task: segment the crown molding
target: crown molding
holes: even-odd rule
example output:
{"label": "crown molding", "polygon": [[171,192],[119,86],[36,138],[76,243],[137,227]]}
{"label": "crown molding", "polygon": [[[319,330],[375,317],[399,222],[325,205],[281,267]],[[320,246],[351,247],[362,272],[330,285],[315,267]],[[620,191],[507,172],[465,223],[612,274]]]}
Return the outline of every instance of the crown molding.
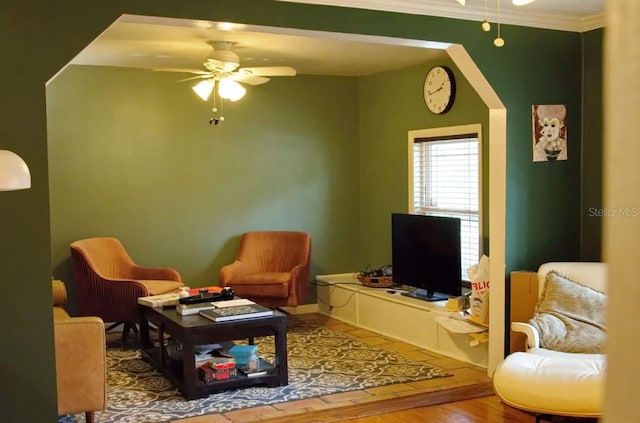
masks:
{"label": "crown molding", "polygon": [[[278,0],[280,1],[365,9],[423,15],[478,21],[484,20],[484,7],[472,5],[462,7],[455,1],[451,0],[450,4],[431,3],[423,0],[396,0],[392,2],[387,0]],[[513,25],[576,32],[583,32],[603,27],[605,26],[604,14],[593,15],[586,17],[579,17],[555,14],[523,12],[503,9],[501,13],[501,23]],[[490,22],[497,22],[497,15],[495,6],[488,9],[487,18]]]}
{"label": "crown molding", "polygon": [[582,31],[579,32],[585,32],[600,28],[605,28],[605,18],[604,14],[597,14],[599,15],[594,15],[586,17],[582,19]]}

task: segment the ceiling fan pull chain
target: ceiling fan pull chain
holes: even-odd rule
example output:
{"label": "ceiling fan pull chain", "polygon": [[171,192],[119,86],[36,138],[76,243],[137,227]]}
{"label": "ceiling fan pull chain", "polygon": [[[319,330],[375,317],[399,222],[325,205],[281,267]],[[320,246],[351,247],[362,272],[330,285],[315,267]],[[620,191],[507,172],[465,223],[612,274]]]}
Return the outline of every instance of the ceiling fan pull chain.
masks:
{"label": "ceiling fan pull chain", "polygon": [[217,98],[215,98],[219,96],[214,90],[213,102],[214,101],[212,112],[214,112],[214,116],[209,120],[209,124],[215,126],[216,126],[222,121],[224,121],[224,116],[222,115],[223,109],[223,100],[224,99],[220,98],[220,115],[216,117],[215,113],[219,112],[218,111],[217,104]]}
{"label": "ceiling fan pull chain", "polygon": [[[212,110],[213,112],[217,112],[218,111],[217,106],[216,93],[214,92],[213,100],[214,102]],[[216,87],[215,89],[217,90],[218,88]]]}

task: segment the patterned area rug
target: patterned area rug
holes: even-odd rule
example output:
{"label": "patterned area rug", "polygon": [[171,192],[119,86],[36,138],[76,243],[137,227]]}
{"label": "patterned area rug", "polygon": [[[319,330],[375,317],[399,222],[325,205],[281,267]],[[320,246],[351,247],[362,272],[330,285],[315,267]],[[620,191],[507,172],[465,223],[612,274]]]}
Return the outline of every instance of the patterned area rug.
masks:
{"label": "patterned area rug", "polygon": [[[291,316],[287,333],[289,376],[289,385],[275,388],[255,387],[228,390],[213,394],[206,398],[188,401],[159,373],[152,369],[149,364],[141,360],[139,350],[114,347],[107,348],[108,374],[108,398],[106,411],[96,413],[96,422],[118,422],[123,423],[162,422],[178,419],[284,402],[392,384],[451,376],[447,372],[425,364],[408,360],[401,356],[363,343],[340,333],[299,320]],[[271,339],[255,338],[261,357],[273,362],[274,347]],[[75,423],[84,422],[84,414],[61,416],[59,423]]]}

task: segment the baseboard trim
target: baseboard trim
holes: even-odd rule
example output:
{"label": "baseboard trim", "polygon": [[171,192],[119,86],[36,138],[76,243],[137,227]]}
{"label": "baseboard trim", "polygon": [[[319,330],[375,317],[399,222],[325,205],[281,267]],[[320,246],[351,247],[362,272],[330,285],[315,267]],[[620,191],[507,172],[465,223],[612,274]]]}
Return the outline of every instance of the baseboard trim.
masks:
{"label": "baseboard trim", "polygon": [[319,423],[334,422],[349,419],[374,416],[389,413],[415,408],[441,404],[457,401],[479,398],[495,395],[491,382],[481,382],[476,384],[422,393],[381,400],[311,412],[301,409],[301,413],[269,419],[261,420],[261,423]]}
{"label": "baseboard trim", "polygon": [[317,303],[313,304],[306,304],[300,305],[296,307],[281,307],[282,310],[289,314],[295,315],[298,314],[304,314],[315,313],[319,312],[319,308]]}

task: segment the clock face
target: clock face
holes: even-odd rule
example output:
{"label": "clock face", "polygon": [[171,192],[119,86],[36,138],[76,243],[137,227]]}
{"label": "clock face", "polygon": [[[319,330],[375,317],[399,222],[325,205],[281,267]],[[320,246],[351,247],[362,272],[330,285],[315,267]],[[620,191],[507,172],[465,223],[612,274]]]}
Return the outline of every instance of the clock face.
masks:
{"label": "clock face", "polygon": [[455,80],[452,71],[448,68],[444,66],[435,66],[429,70],[426,76],[424,84],[424,100],[427,107],[432,113],[441,114],[447,112],[453,104],[455,93]]}

